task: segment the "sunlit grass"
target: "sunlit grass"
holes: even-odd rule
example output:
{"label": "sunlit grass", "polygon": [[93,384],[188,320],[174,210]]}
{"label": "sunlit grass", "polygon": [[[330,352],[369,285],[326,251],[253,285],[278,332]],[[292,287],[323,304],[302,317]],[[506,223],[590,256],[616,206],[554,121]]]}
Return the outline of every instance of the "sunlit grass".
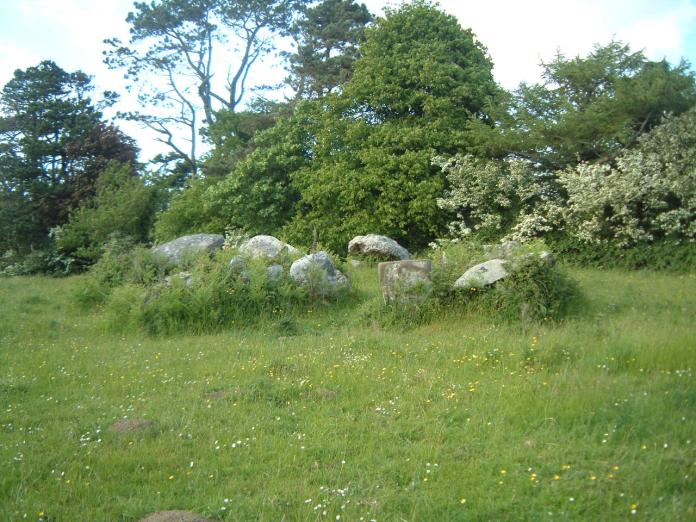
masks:
{"label": "sunlit grass", "polygon": [[[0,279],[0,520],[135,520],[162,509],[185,509],[223,520],[454,520],[626,519],[681,520],[696,516],[693,477],[696,472],[695,427],[696,276],[574,270],[588,301],[568,321],[520,327],[452,314],[419,328],[384,330],[357,319],[353,308],[320,308],[299,318],[290,332],[276,325],[215,335],[148,338],[142,334],[116,335],[106,330],[98,310],[87,313],[72,306],[70,294],[82,279]],[[368,268],[352,272],[360,303],[377,298],[376,275]],[[108,428],[122,418],[154,420],[154,424],[140,431],[113,433]]]}

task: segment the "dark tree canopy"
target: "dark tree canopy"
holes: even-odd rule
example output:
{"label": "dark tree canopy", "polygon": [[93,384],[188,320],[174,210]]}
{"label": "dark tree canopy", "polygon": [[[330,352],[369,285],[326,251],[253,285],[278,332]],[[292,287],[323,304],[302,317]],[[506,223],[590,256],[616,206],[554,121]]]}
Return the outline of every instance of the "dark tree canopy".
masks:
{"label": "dark tree canopy", "polygon": [[352,77],[354,63],[359,54],[359,44],[363,41],[365,28],[373,19],[366,6],[353,0],[323,0],[321,3],[305,10],[293,29],[296,46],[296,51],[289,55],[289,66],[290,76],[287,82],[294,88],[296,98],[319,98],[334,91]]}
{"label": "dark tree canopy", "polygon": [[92,87],[90,78],[80,71],[68,73],[51,61],[43,61],[38,66],[15,71],[14,76],[4,87],[0,96],[0,187],[4,203],[18,209],[23,221],[24,237],[16,240],[26,245],[43,241],[49,228],[66,222],[70,210],[76,206],[81,197],[93,194],[93,184],[106,161],[114,159],[134,164],[137,152],[134,142],[115,128],[103,122],[101,114],[90,98]]}

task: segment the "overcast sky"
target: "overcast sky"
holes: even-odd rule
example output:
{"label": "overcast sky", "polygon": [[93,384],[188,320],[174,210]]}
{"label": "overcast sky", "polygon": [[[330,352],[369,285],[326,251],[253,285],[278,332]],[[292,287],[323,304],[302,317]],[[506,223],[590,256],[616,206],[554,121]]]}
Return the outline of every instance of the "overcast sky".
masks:
{"label": "overcast sky", "polygon": [[[568,56],[588,53],[595,42],[605,44],[613,38],[629,43],[634,50],[643,50],[650,59],[666,59],[676,64],[682,57],[696,65],[696,0],[443,0],[439,3],[444,10],[456,16],[464,27],[471,28],[481,43],[486,46],[495,65],[494,72],[497,81],[507,88],[514,88],[522,81],[538,81],[540,60],[550,60],[558,48]],[[14,69],[32,66],[45,59],[52,59],[68,72],[80,69],[93,76],[99,89],[124,90],[121,73],[107,70],[102,63],[103,39],[115,36],[127,41],[128,31],[125,19],[133,4],[133,0],[0,0],[0,85],[4,85],[11,77]],[[269,61],[255,74],[265,82],[276,81],[284,76],[283,69]],[[154,150],[147,135],[127,125],[123,125],[126,131],[138,139],[146,159]],[[383,6],[393,3],[385,0],[363,0],[373,13],[381,14]]]}

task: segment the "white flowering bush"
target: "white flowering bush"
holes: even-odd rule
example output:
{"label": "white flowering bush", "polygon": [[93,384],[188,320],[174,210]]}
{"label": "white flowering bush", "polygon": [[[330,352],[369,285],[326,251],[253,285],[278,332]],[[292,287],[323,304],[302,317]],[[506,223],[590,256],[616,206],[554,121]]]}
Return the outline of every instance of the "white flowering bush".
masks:
{"label": "white flowering bush", "polygon": [[636,148],[627,150],[616,159],[615,166],[604,164],[584,164],[558,173],[558,180],[569,196],[562,212],[566,234],[585,243],[612,243],[624,247],[664,240],[687,241],[694,242],[696,237],[696,108],[669,120],[641,138]]}
{"label": "white flowering bush", "polygon": [[438,203],[440,208],[456,213],[457,219],[449,225],[453,237],[462,237],[473,234],[483,239],[504,237],[522,242],[554,232],[554,239],[566,238],[581,245],[603,245],[622,248],[668,242],[686,244],[696,242],[696,107],[679,116],[668,118],[664,123],[641,137],[635,147],[627,149],[612,161],[585,163],[550,175],[536,170],[533,164],[520,160],[489,161],[461,155],[449,159],[435,158],[434,162],[442,168],[451,186]]}
{"label": "white flowering bush", "polygon": [[438,207],[456,213],[457,219],[449,224],[450,232],[454,237],[463,237],[473,233],[484,238],[497,238],[502,236],[513,228],[521,224],[519,235],[536,236],[550,229],[550,225],[534,210],[537,205],[552,198],[552,192],[548,183],[548,176],[536,171],[531,163],[521,160],[482,160],[469,155],[458,155],[448,159],[437,157],[432,161],[444,171],[450,186],[443,198],[438,199]]}

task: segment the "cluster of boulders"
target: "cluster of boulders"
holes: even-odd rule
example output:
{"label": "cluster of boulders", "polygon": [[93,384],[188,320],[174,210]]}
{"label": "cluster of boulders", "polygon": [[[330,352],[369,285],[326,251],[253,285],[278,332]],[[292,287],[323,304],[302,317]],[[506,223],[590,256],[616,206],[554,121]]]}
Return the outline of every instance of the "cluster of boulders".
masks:
{"label": "cluster of boulders", "polygon": [[[272,236],[258,235],[247,240],[238,247],[239,254],[231,258],[230,267],[243,281],[249,282],[248,262],[252,260],[266,262],[267,277],[271,280],[278,280],[284,276],[289,264],[288,277],[299,284],[309,287],[314,292],[322,294],[351,286],[348,277],[336,268],[327,252],[321,251],[304,255],[299,249]],[[379,280],[385,302],[421,302],[428,297],[432,289],[432,264],[430,260],[412,260],[409,251],[394,240],[385,236],[370,234],[353,238],[348,245],[350,261],[355,265],[371,261],[383,261],[378,264]],[[489,259],[470,268],[454,282],[453,289],[481,288],[495,283],[509,276],[512,271],[512,264],[523,257],[535,256],[552,266],[556,261],[550,252],[534,253],[524,253],[520,245],[512,241],[483,247],[485,254]],[[213,234],[197,234],[182,237],[154,248],[155,252],[166,257],[172,264],[179,265],[191,255],[212,254],[224,246],[224,236]],[[187,287],[194,283],[190,272],[183,271],[166,278],[165,282],[171,285],[174,279],[181,279]]]}
{"label": "cluster of boulders", "polygon": [[[230,268],[245,282],[250,282],[249,261],[260,261],[266,263],[267,277],[271,280],[279,280],[286,272],[285,266],[290,263],[288,276],[297,283],[307,286],[319,293],[327,293],[337,289],[350,287],[350,282],[347,276],[336,268],[327,252],[321,251],[304,255],[299,249],[272,236],[266,235],[257,235],[247,240],[238,247],[239,254],[232,257],[230,261]],[[223,236],[212,234],[196,234],[179,238],[154,248],[154,252],[166,257],[172,264],[179,265],[191,256],[214,253],[225,245]],[[165,279],[166,284],[171,284],[176,279],[183,280],[187,287],[194,283],[190,272],[182,271]]]}

